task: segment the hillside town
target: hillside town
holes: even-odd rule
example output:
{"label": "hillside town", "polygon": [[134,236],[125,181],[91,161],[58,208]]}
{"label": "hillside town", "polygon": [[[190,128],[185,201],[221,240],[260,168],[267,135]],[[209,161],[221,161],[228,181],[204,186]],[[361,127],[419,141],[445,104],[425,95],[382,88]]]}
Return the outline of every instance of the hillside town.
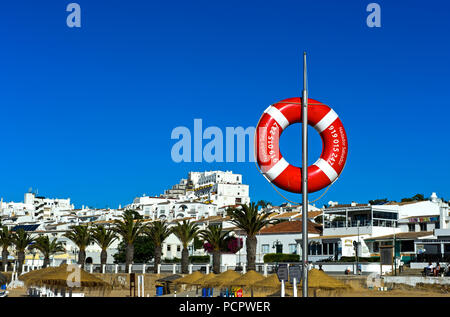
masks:
{"label": "hillside town", "polygon": [[[212,225],[221,225],[222,229],[242,243],[235,254],[221,254],[221,267],[245,267],[247,263],[246,233],[229,218],[228,210],[250,204],[249,186],[244,183],[243,176],[229,171],[206,171],[202,172],[189,172],[187,176],[158,196],[138,196],[130,203],[116,209],[92,209],[85,206],[77,210],[69,198],[47,198],[32,192],[25,193],[23,202],[0,202],[1,225],[6,227],[12,232],[24,231],[34,238],[45,236],[62,244],[65,251],[52,254],[50,260],[53,267],[63,263],[77,263],[79,250],[75,242],[67,237],[66,233],[76,226],[85,225],[110,227],[128,211],[138,214],[144,224],[165,221],[170,228],[184,222],[196,224],[200,230]],[[308,219],[309,261],[313,263],[336,263],[345,258],[367,259],[380,257],[380,248],[393,244],[398,265],[417,263],[424,267],[431,261],[449,262],[450,252],[450,226],[449,203],[438,197],[435,192],[428,197],[417,195],[402,202],[380,199],[364,203],[352,202],[345,204],[332,201],[321,207],[309,205]],[[268,263],[265,254],[286,254],[301,255],[302,211],[300,206],[287,203],[275,206],[264,200],[257,203],[258,213],[267,215],[267,219],[275,220],[257,232],[256,264]],[[172,263],[182,257],[183,242],[172,232],[161,244],[161,262]],[[85,264],[100,265],[102,249],[97,243],[92,242],[85,249]],[[24,267],[42,267],[45,255],[29,247],[25,255]],[[112,266],[119,264],[114,255],[118,254],[121,238],[108,245],[106,264]],[[189,256],[206,256],[209,252],[203,247],[196,247],[195,238],[188,244]],[[18,254],[13,246],[8,246],[8,266],[1,269],[6,271],[17,264]],[[152,265],[153,258],[147,264]],[[334,269],[329,265],[329,271]]]}

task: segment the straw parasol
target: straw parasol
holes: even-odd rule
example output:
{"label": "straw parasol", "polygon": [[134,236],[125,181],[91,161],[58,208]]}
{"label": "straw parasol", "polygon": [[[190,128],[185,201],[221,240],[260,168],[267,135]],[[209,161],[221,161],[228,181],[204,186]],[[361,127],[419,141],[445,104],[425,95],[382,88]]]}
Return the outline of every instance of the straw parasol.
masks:
{"label": "straw parasol", "polygon": [[198,280],[205,276],[204,274],[199,271],[196,271],[191,274],[185,276],[174,281],[175,284],[194,284],[192,283]]}
{"label": "straw parasol", "polygon": [[42,275],[50,272],[56,270],[57,267],[49,267],[51,266],[42,269],[36,270],[34,270],[29,272],[21,275],[17,278],[22,281],[25,282],[28,280],[33,279],[31,278],[42,276]]}
{"label": "straw parasol", "polygon": [[[20,276],[27,286],[35,286],[58,287],[80,289],[84,288],[105,290],[109,291],[112,288],[110,284],[95,276],[86,272],[74,265],[63,264],[57,267],[34,271],[33,276]],[[78,276],[77,269],[79,273]]]}
{"label": "straw parasol", "polygon": [[227,284],[227,285],[231,286],[235,286],[250,287],[252,286],[257,282],[262,280],[266,278],[261,274],[253,270],[248,271],[248,272]]}
{"label": "straw parasol", "polygon": [[271,289],[277,289],[281,287],[281,284],[276,274],[272,274],[270,275],[264,279],[256,282],[253,285],[254,288]]}
{"label": "straw parasol", "polygon": [[210,273],[205,275],[201,278],[200,279],[193,282],[190,284],[197,285],[202,286],[202,287],[206,286],[206,284],[209,280],[214,279],[217,275],[214,273]]}
{"label": "straw parasol", "polygon": [[225,285],[226,285],[230,282],[240,277],[241,275],[235,271],[231,270],[228,270],[207,281],[204,284],[209,287],[219,287]]}
{"label": "straw parasol", "polygon": [[[351,289],[351,286],[340,281],[336,279],[317,269],[311,269],[308,274],[308,288],[312,290],[314,297],[318,295],[319,291],[320,293],[329,294],[326,296],[335,296],[341,292],[347,289]],[[303,283],[300,283],[300,288]]]}
{"label": "straw parasol", "polygon": [[251,289],[251,296],[253,297],[254,292],[253,291],[253,285],[257,282],[265,279],[265,277],[259,273],[253,270],[249,271],[243,275],[232,281],[228,284],[226,285],[233,286],[240,286]]}
{"label": "straw parasol", "polygon": [[[317,269],[311,269],[308,273],[308,288],[325,289],[346,289],[351,288],[350,286],[336,279]],[[302,285],[301,281],[299,285]]]}

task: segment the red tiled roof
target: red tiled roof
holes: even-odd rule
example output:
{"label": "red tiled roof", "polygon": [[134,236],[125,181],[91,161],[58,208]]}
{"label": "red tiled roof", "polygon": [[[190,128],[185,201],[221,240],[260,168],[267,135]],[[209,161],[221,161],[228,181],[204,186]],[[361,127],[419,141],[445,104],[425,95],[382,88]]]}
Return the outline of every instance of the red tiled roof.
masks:
{"label": "red tiled roof", "polygon": [[[308,212],[308,217],[309,219],[314,218],[320,215],[322,215],[322,211],[320,210],[316,211],[314,211]],[[293,218],[301,218],[302,216],[302,215],[300,212],[298,215]]]}
{"label": "red tiled roof", "polygon": [[[301,233],[302,231],[302,221],[287,221],[265,228],[263,228],[260,232],[260,234],[265,234],[286,233]],[[322,226],[308,221],[307,226],[308,224],[308,233],[319,234],[322,232]]]}

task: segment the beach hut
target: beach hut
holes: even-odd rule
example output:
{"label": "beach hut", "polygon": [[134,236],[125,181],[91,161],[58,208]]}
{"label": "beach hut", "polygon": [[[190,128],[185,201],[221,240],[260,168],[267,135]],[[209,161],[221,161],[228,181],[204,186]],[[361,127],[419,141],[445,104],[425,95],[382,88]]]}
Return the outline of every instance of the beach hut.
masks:
{"label": "beach hut", "polygon": [[170,294],[170,286],[177,280],[181,278],[182,278],[182,276],[178,274],[175,274],[162,278],[156,280],[156,283],[159,283],[159,285],[157,284],[156,286],[157,288],[162,286],[163,288],[163,293],[160,295]]}
{"label": "beach hut", "polygon": [[248,271],[248,272],[234,280],[228,283],[227,282],[227,286],[233,287],[234,286],[240,286],[244,288],[250,288],[251,292],[251,296],[253,297],[253,285],[257,282],[262,280],[266,278],[261,274],[253,270]]}

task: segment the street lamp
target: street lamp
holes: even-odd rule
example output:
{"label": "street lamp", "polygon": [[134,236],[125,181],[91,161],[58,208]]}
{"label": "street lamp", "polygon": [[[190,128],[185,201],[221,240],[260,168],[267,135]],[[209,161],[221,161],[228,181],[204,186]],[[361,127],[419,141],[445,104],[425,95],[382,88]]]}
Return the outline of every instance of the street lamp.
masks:
{"label": "street lamp", "polygon": [[282,241],[279,241],[278,239],[274,241],[272,247],[274,249],[276,249],[276,253],[278,253],[277,250],[278,252],[278,248],[276,248],[280,245],[282,245],[281,242]]}

